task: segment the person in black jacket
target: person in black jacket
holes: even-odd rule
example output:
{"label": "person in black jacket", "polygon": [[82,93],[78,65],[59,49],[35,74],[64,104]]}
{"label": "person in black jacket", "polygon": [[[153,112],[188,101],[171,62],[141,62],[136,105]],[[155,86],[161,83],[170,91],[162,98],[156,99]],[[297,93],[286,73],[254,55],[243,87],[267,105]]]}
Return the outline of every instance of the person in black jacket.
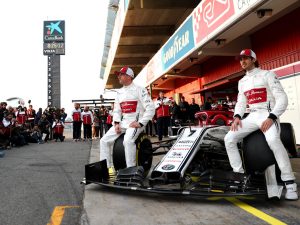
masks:
{"label": "person in black jacket", "polygon": [[38,125],[38,123],[41,118],[43,113],[42,112],[42,108],[39,108],[38,112],[36,113],[34,121],[34,125]]}
{"label": "person in black jacket", "polygon": [[171,113],[171,125],[174,126],[179,122],[180,113],[180,109],[176,102],[174,101],[172,101],[171,104],[170,115]]}
{"label": "person in black jacket", "polygon": [[211,103],[212,105],[212,98],[210,97],[208,97],[204,105],[203,109],[206,110],[211,110],[212,108]]}
{"label": "person in black jacket", "polygon": [[181,96],[179,104],[180,112],[180,119],[181,119],[183,123],[188,122],[186,121],[191,118],[189,118],[190,116],[190,112],[189,105],[187,101],[185,101],[185,97],[183,96]]}
{"label": "person in black jacket", "polygon": [[5,112],[7,112],[6,105],[7,107],[7,103],[5,102],[1,102],[0,105],[0,121],[2,121],[4,117]]}
{"label": "person in black jacket", "polygon": [[195,114],[200,111],[200,109],[199,105],[195,103],[195,99],[193,98],[192,97],[192,102],[189,107],[190,107],[190,118],[192,122],[195,122]]}
{"label": "person in black jacket", "polygon": [[38,123],[38,126],[41,131],[42,135],[45,134],[46,134],[44,141],[45,142],[47,142],[49,138],[50,133],[49,129],[51,125],[52,124],[48,121],[47,116],[46,114],[42,114],[42,116]]}

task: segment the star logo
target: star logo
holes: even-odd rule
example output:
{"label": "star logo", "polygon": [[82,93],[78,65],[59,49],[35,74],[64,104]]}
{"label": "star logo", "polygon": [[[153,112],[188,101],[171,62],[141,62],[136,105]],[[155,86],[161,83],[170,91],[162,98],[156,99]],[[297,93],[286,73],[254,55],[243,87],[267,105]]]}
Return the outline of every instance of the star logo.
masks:
{"label": "star logo", "polygon": [[61,22],[62,21],[59,21],[56,23],[51,22],[50,25],[45,26],[48,28],[48,32],[50,29],[50,34],[54,34],[52,33],[56,30],[58,33],[62,34],[62,31],[59,26]]}

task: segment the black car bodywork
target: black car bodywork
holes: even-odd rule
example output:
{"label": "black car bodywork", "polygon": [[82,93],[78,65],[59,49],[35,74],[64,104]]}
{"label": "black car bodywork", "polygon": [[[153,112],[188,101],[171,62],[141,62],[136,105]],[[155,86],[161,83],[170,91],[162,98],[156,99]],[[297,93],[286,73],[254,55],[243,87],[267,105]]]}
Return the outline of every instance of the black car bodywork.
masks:
{"label": "black car bodywork", "polygon": [[[136,142],[137,148],[137,162],[138,166],[134,167],[126,168],[123,141],[123,135],[116,140],[113,150],[113,158],[114,166],[117,172],[116,174],[110,174],[106,165],[106,160],[89,164],[85,166],[85,178],[83,182],[87,185],[93,183],[112,188],[163,194],[182,195],[211,196],[261,195],[266,195],[266,186],[264,172],[266,168],[276,163],[273,153],[269,148],[261,131],[257,131],[249,135],[238,145],[244,163],[245,174],[233,173],[230,165],[224,144],[224,138],[230,127],[222,126],[210,126],[206,127],[190,127],[182,128],[176,138],[162,142],[157,146],[149,141],[146,135],[140,135]],[[294,135],[292,125],[282,125],[282,132],[290,134],[283,137],[283,142],[291,155],[295,156],[296,152]],[[154,167],[152,166],[153,156],[164,155]],[[281,183],[280,178],[278,175],[278,182]]]}

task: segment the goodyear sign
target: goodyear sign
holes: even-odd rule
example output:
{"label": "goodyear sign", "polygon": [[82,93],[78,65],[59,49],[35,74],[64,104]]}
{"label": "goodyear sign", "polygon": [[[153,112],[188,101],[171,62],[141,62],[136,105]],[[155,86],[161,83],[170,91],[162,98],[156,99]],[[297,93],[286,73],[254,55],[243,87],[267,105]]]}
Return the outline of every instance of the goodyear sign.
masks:
{"label": "goodyear sign", "polygon": [[194,41],[193,30],[192,21],[192,17],[190,16],[185,22],[174,34],[167,42],[163,47],[162,50],[162,58],[163,70],[167,70],[169,68],[174,64],[180,59],[184,57],[186,53],[193,49],[195,45]]}

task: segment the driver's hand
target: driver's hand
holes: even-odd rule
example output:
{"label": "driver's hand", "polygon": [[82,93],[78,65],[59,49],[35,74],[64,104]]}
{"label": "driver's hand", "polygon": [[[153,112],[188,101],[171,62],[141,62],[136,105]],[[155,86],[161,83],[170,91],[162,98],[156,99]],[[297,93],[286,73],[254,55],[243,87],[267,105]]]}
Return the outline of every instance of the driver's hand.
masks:
{"label": "driver's hand", "polygon": [[129,126],[129,127],[134,128],[139,128],[142,126],[138,123],[140,122],[133,121],[135,122],[131,122]]}
{"label": "driver's hand", "polygon": [[266,133],[265,132],[273,125],[273,120],[271,118],[267,118],[262,124],[260,128],[262,132]]}
{"label": "driver's hand", "polygon": [[121,133],[121,128],[120,124],[115,124],[114,127],[115,125],[115,130],[117,134]]}
{"label": "driver's hand", "polygon": [[236,117],[233,122],[230,129],[232,131],[237,131],[238,130],[238,126],[242,127],[242,122],[240,118]]}

